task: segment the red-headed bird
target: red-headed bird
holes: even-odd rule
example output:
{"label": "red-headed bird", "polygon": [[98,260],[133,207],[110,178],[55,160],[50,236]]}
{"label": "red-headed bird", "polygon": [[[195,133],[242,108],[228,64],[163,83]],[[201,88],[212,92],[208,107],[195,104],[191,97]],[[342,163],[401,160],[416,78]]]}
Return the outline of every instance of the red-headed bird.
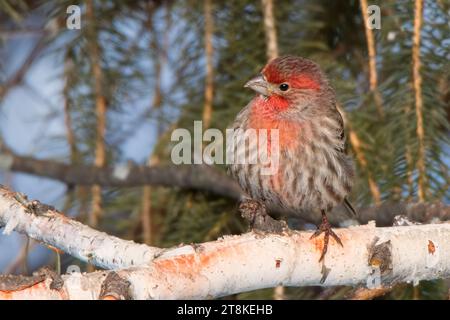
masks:
{"label": "red-headed bird", "polygon": [[345,140],[343,119],[336,107],[335,94],[326,77],[317,64],[310,60],[294,56],[283,56],[272,60],[262,69],[261,73],[246,83],[245,87],[253,89],[257,94],[235,119],[233,129],[265,129],[269,132],[273,129],[278,129],[279,152],[278,169],[273,175],[261,172],[266,165],[259,163],[235,163],[229,165],[229,172],[236,179],[251,201],[256,201],[271,211],[300,217],[315,223],[322,222],[312,238],[324,233],[324,245],[319,262],[324,259],[330,235],[342,246],[340,239],[332,230],[326,216],[336,205],[343,204],[354,213],[346,197],[351,191],[354,172],[352,160],[345,153]]}

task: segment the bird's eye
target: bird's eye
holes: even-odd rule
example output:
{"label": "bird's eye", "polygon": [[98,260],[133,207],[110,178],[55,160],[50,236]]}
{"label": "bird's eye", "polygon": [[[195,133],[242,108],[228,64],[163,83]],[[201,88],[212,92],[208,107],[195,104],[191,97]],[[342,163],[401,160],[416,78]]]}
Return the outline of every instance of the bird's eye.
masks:
{"label": "bird's eye", "polygon": [[281,91],[287,91],[289,89],[289,85],[286,83],[281,83],[279,87]]}

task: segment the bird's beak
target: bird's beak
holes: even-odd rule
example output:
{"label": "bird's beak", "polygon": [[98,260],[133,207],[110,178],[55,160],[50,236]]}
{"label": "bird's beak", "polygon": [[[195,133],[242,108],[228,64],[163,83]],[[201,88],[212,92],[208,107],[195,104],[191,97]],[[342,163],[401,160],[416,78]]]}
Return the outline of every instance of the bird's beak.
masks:
{"label": "bird's beak", "polygon": [[264,78],[262,74],[260,74],[248,81],[244,86],[245,88],[249,88],[265,96],[269,96],[270,94],[269,85],[267,81]]}

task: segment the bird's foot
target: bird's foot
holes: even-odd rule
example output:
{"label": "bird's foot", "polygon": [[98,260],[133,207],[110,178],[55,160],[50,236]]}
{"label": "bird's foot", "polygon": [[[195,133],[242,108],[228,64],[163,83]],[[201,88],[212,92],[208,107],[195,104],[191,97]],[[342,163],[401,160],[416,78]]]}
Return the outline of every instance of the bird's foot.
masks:
{"label": "bird's foot", "polygon": [[286,222],[273,219],[272,217],[268,215],[265,205],[261,202],[256,200],[250,199],[243,199],[239,205],[239,209],[241,216],[249,222],[251,229],[257,232],[261,232],[282,233],[287,227]]}
{"label": "bird's foot", "polygon": [[329,240],[330,236],[339,244],[343,247],[343,245],[340,239],[337,235],[332,229],[330,224],[325,214],[323,214],[322,217],[322,222],[320,226],[319,227],[310,238],[311,239],[315,238],[324,233],[324,242],[321,255],[319,261],[320,263],[324,259],[326,252],[327,254]]}

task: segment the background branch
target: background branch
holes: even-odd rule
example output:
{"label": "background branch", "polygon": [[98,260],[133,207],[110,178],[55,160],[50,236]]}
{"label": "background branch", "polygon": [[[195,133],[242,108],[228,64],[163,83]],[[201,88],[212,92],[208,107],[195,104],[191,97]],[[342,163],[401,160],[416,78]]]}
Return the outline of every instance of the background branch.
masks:
{"label": "background branch", "polygon": [[[150,167],[146,166],[130,165],[123,169],[127,172],[126,176],[117,177],[118,168],[101,168],[85,165],[68,165],[60,162],[49,160],[42,160],[30,157],[20,156],[9,153],[3,155],[4,159],[0,163],[8,163],[9,170],[32,174],[57,180],[72,185],[91,185],[96,184],[106,187],[133,187],[147,185],[160,186],[202,191],[211,194],[239,201],[242,191],[235,181],[222,172],[212,167],[204,165],[177,166],[173,165],[158,165]],[[358,222],[365,223],[374,219],[379,226],[388,226],[392,224],[395,215],[404,215],[412,220],[422,222],[428,222],[434,217],[442,221],[450,219],[450,207],[440,202],[430,203],[396,202],[387,202],[375,206],[358,208]],[[344,208],[338,206],[330,217],[330,221],[335,225],[349,218]]]}

